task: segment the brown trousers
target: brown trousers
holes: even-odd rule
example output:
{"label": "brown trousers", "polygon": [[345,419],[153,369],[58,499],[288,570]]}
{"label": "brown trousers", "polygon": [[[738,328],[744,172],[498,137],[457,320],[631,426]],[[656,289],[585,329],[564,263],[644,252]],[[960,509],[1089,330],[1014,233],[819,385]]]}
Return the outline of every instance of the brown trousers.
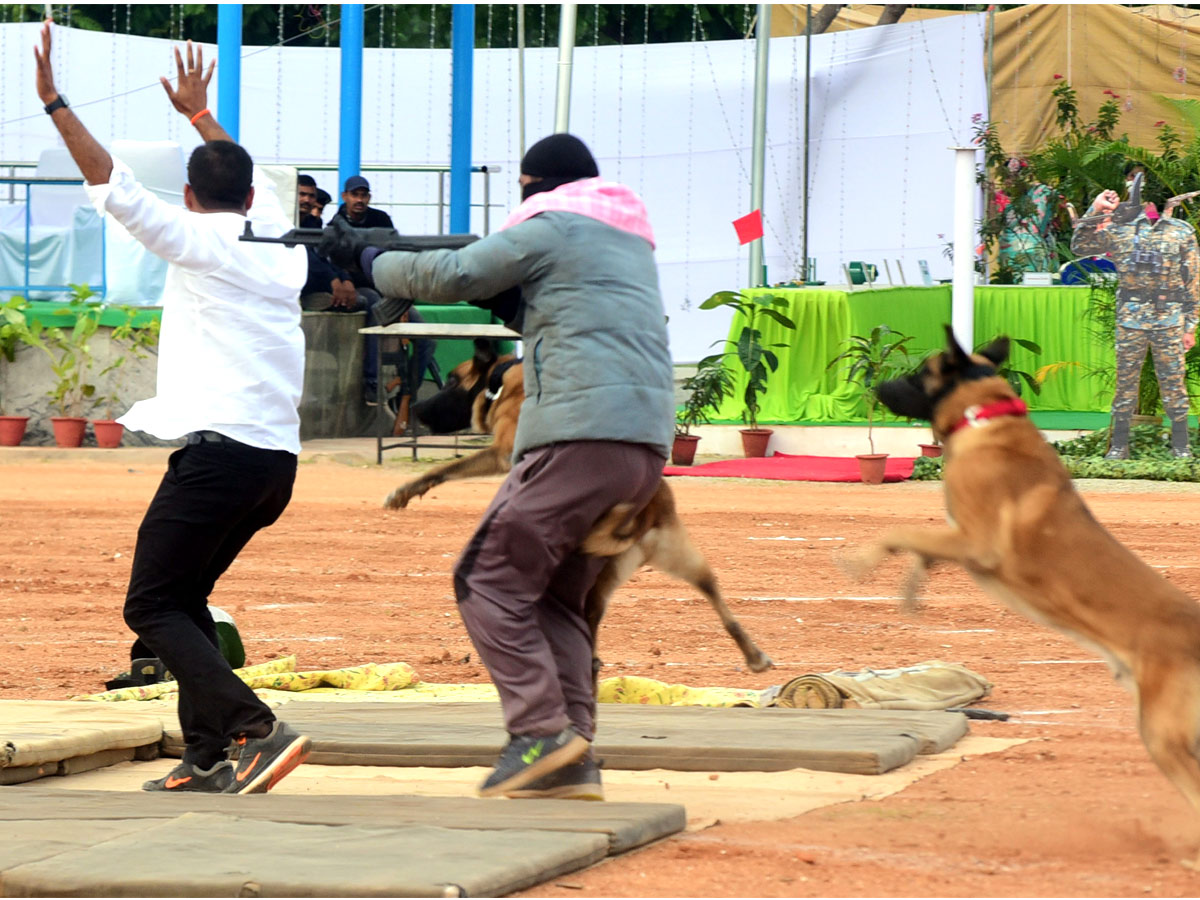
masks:
{"label": "brown trousers", "polygon": [[643,507],[654,494],[661,478],[664,459],[647,445],[605,441],[582,441],[553,444],[530,451],[510,472],[455,566],[454,580],[459,609],[468,632],[499,693],[509,734],[553,735],[569,724],[584,738],[593,740],[595,711],[592,672],[593,645],[584,616],[585,599],[606,561],[577,553],[577,549],[598,519],[616,503],[631,502]]}

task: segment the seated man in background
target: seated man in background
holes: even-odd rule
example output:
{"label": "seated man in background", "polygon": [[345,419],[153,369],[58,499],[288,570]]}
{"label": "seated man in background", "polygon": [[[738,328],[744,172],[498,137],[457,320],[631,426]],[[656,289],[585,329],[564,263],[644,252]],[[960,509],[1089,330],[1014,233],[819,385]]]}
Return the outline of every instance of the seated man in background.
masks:
{"label": "seated man in background", "polygon": [[316,199],[313,206],[313,215],[319,219],[323,219],[323,213],[325,208],[331,201],[331,195],[323,189],[318,187],[316,191]]}
{"label": "seated man in background", "polygon": [[[391,217],[384,211],[370,206],[371,192],[368,180],[359,174],[347,178],[342,195],[343,203],[334,217],[343,219],[352,226],[357,228],[394,227]],[[399,322],[422,322],[420,315],[414,308],[399,317],[395,302],[376,306],[380,298],[368,274],[356,269],[348,272],[365,303],[368,325],[387,325]],[[418,340],[413,342],[412,352],[416,354],[417,385],[409,385],[407,372],[399,372],[402,382],[393,400],[389,400],[389,405],[395,413],[404,406],[405,399],[414,397],[433,358],[437,342],[429,340]],[[369,405],[377,404],[378,375],[377,352],[378,337],[367,337],[364,349],[364,400]]]}
{"label": "seated man in background", "polygon": [[[349,274],[322,257],[311,247],[307,247],[308,277],[301,294],[301,306],[304,311],[354,311],[358,309],[369,309],[379,296],[370,290],[359,292]],[[319,190],[312,176],[300,173],[297,177],[297,193],[299,213],[299,226],[303,228],[320,228],[324,225],[316,213]]]}
{"label": "seated man in background", "polygon": [[317,196],[317,186],[312,176],[305,174],[297,174],[297,202],[299,214],[298,223],[301,227],[313,227],[305,222],[312,218]]}
{"label": "seated man in background", "polygon": [[371,192],[368,180],[359,174],[347,178],[341,197],[343,202],[335,215],[344,219],[353,226],[362,228],[377,227],[394,228],[393,223],[389,215],[382,210],[370,206]]}

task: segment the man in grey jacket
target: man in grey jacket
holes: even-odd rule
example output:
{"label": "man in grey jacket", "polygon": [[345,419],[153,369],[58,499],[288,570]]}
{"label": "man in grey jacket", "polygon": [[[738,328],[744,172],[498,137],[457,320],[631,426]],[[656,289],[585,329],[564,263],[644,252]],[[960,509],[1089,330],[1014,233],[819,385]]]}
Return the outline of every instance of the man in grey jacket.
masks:
{"label": "man in grey jacket", "polygon": [[363,253],[384,296],[417,298],[428,304],[486,299],[517,285],[522,291],[525,392],[514,448],[514,466],[455,566],[454,581],[458,606],[468,631],[500,694],[510,741],[478,793],[483,796],[603,798],[600,776],[589,749],[594,736],[593,649],[583,611],[585,599],[605,561],[580,554],[577,548],[599,518],[616,503],[646,504],[656,491],[674,432],[673,372],[653,250],[653,237],[642,201],[625,186],[600,180],[594,157],[577,137],[556,133],[531,147],[520,165],[523,202],[496,233],[456,251]]}

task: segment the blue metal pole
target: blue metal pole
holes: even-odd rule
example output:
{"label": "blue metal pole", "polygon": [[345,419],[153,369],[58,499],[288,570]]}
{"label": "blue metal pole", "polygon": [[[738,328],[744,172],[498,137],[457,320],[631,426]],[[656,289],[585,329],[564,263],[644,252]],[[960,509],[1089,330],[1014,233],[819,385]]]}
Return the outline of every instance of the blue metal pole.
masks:
{"label": "blue metal pole", "polygon": [[235,141],[239,141],[240,121],[241,59],[242,41],[242,4],[221,3],[218,7],[217,43],[218,47],[218,97],[217,120]]}
{"label": "blue metal pole", "polygon": [[341,74],[340,83],[340,123],[338,185],[339,193],[348,178],[359,173],[361,164],[362,92],[362,75],[364,32],[364,6],[360,4],[343,4],[341,8],[340,39]]}
{"label": "blue metal pole", "polygon": [[450,161],[450,233],[466,233],[470,231],[470,205],[472,154],[473,55],[475,34],[475,7],[470,4],[455,4],[452,13],[452,110]]}

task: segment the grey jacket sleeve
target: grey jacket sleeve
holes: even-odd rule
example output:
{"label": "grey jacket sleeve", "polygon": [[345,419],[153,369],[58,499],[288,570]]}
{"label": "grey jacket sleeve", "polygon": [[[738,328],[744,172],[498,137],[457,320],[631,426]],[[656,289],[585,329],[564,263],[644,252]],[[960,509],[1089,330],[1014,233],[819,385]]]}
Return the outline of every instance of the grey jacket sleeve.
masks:
{"label": "grey jacket sleeve", "polygon": [[383,296],[415,299],[424,303],[443,304],[486,299],[538,276],[547,258],[552,254],[560,239],[558,232],[538,216],[456,250],[439,250],[419,252],[393,251],[380,254],[373,263],[373,275],[376,288]]}

